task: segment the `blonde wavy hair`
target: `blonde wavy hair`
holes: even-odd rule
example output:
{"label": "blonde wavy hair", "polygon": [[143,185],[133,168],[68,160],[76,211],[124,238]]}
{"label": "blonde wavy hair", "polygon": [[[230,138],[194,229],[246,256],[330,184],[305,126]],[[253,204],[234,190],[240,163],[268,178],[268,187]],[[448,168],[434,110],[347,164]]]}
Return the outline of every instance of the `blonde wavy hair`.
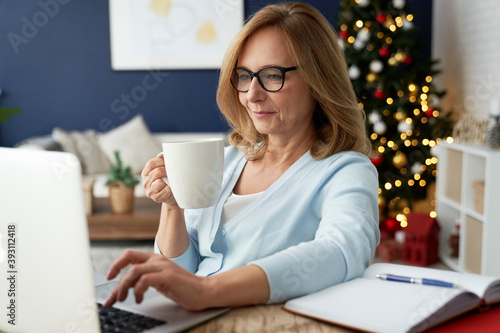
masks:
{"label": "blonde wavy hair", "polygon": [[238,148],[250,159],[259,159],[265,152],[267,144],[267,136],[258,132],[244,106],[240,103],[238,93],[232,86],[230,80],[232,70],[236,67],[239,55],[248,38],[263,27],[274,26],[281,35],[292,58],[300,73],[305,80],[316,102],[313,118],[317,139],[310,151],[313,158],[322,159],[342,151],[357,151],[369,156],[371,152],[371,145],[366,132],[364,112],[359,106],[349,78],[345,58],[333,28],[322,14],[311,6],[296,2],[288,2],[283,4],[266,6],[251,17],[229,46],[221,68],[217,93],[217,104],[233,130],[229,136],[230,143]]}

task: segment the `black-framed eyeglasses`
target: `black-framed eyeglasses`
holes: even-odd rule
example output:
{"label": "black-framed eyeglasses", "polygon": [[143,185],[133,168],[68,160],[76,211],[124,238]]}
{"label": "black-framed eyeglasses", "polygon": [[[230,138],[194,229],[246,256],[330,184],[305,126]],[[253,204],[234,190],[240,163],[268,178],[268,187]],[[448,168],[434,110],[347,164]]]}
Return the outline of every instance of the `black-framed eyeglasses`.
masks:
{"label": "black-framed eyeglasses", "polygon": [[231,77],[231,83],[236,90],[240,92],[248,92],[253,78],[256,77],[259,83],[263,89],[269,92],[276,92],[283,88],[286,72],[296,70],[296,67],[290,67],[286,68],[275,66],[269,66],[261,69],[255,73],[243,68],[237,68],[233,69]]}

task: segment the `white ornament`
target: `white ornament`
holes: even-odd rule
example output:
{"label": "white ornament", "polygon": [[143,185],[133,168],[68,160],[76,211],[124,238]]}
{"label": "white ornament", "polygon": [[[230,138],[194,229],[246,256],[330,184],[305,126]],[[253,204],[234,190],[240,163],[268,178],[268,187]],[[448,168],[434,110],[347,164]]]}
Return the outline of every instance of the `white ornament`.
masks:
{"label": "white ornament", "polygon": [[413,22],[409,21],[405,19],[404,21],[403,19],[403,24],[402,26],[403,30],[409,30],[413,28],[414,26]]}
{"label": "white ornament", "polygon": [[374,124],[380,121],[381,121],[381,117],[379,113],[378,112],[374,110],[368,115],[368,119],[370,123]]}
{"label": "white ornament", "polygon": [[403,9],[405,5],[405,0],[393,0],[392,2],[394,7],[397,9]]}
{"label": "white ornament", "polygon": [[440,98],[435,94],[430,94],[431,105],[435,108],[439,106],[440,104]]}
{"label": "white ornament", "polygon": [[411,172],[414,174],[422,174],[423,171],[421,169],[422,164],[419,162],[414,163],[411,167]]}
{"label": "white ornament", "polygon": [[366,28],[362,29],[357,33],[357,35],[356,39],[361,41],[363,42],[367,42],[370,38],[370,34],[368,29]]}
{"label": "white ornament", "polygon": [[394,233],[394,238],[398,243],[403,244],[404,244],[406,235],[405,231],[399,230]]}
{"label": "white ornament", "polygon": [[373,125],[373,128],[374,132],[380,135],[384,134],[386,132],[387,128],[386,124],[382,121],[379,121]]}
{"label": "white ornament", "polygon": [[354,80],[355,80],[359,78],[361,73],[360,69],[355,65],[351,65],[353,66],[350,66],[349,71],[348,69],[349,77]]}
{"label": "white ornament", "polygon": [[357,3],[360,7],[368,7],[366,6],[370,5],[370,0],[358,0]]}
{"label": "white ornament", "polygon": [[399,121],[397,128],[400,133],[405,133],[405,132],[413,130],[413,125],[412,123],[408,123],[405,121],[401,121],[400,123]]}
{"label": "white ornament", "polygon": [[383,67],[383,63],[379,60],[373,60],[372,62],[371,60],[369,67],[371,72],[376,73],[378,73],[382,71]]}
{"label": "white ornament", "polygon": [[338,40],[338,44],[343,51],[345,48],[345,44],[344,40],[343,40],[339,38]]}
{"label": "white ornament", "polygon": [[362,41],[358,39],[356,39],[353,44],[353,46],[356,50],[360,50],[364,49],[366,44]]}

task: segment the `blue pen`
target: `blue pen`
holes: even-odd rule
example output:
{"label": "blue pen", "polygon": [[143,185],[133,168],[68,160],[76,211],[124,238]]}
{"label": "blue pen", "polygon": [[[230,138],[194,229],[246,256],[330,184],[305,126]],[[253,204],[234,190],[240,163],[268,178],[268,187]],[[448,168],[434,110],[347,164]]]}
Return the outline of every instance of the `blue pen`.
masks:
{"label": "blue pen", "polygon": [[391,281],[408,283],[435,286],[451,288],[457,287],[455,284],[439,280],[423,278],[418,278],[402,276],[395,275],[389,274],[376,274],[375,276],[380,279],[383,280]]}

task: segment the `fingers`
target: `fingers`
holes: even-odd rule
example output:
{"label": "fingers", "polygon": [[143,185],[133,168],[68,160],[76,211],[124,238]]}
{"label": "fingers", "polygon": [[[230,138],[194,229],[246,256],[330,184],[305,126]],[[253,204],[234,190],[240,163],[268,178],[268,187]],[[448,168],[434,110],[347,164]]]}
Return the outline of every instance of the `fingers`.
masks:
{"label": "fingers", "polygon": [[173,265],[169,260],[161,256],[137,251],[126,251],[128,252],[116,260],[111,269],[108,278],[112,276],[122,268],[129,264],[134,264],[124,275],[105,301],[104,306],[109,307],[118,302],[124,301],[127,297],[128,293],[128,289],[133,288],[137,304],[142,302],[144,294],[149,286],[159,285],[166,278],[160,274],[162,270],[166,270]]}
{"label": "fingers", "polygon": [[126,277],[124,276],[118,285],[113,290],[108,297],[104,304],[105,307],[110,307],[117,302],[123,302],[127,297],[129,288],[134,288],[134,294],[136,303],[140,304],[144,298],[144,294],[148,289],[150,287],[157,288],[157,286],[163,285],[165,278],[164,274],[162,274],[162,270],[157,267],[156,270],[151,271],[149,267],[142,267],[136,269],[133,275]]}
{"label": "fingers", "polygon": [[107,275],[107,279],[110,280],[116,277],[120,272],[124,268],[130,264],[142,263],[147,261],[154,254],[138,251],[131,250],[127,250],[119,257],[114,261],[109,270]]}
{"label": "fingers", "polygon": [[[141,177],[142,177],[144,181],[152,171],[157,169],[159,168],[163,168],[164,170],[164,161],[163,157],[157,157],[147,161],[147,162],[141,173]],[[163,175],[164,176],[167,174]]]}
{"label": "fingers", "polygon": [[134,292],[136,297],[136,302],[140,303],[142,300],[144,292],[148,289],[149,285],[141,281],[146,277],[153,272],[157,272],[161,269],[157,266],[145,263],[147,264],[137,264],[132,267],[122,278],[118,284],[115,288],[116,292],[116,297],[115,297],[117,301],[124,301],[126,298],[128,293],[128,289],[134,288]]}
{"label": "fingers", "polygon": [[146,188],[146,193],[149,194],[150,197],[158,196],[159,193],[165,189],[166,189],[167,185],[161,178],[157,178],[153,180],[152,180],[148,188]]}
{"label": "fingers", "polygon": [[166,172],[163,158],[155,158],[148,161],[145,166],[141,174],[141,177],[143,181],[144,190],[148,190],[151,186],[151,184],[157,180],[163,178],[161,177],[166,177]]}
{"label": "fingers", "polygon": [[170,204],[175,202],[171,188],[161,179],[156,179],[146,191],[146,194],[149,198],[158,203],[166,203]]}
{"label": "fingers", "polygon": [[117,298],[116,296],[117,292],[115,288],[110,294],[107,299],[104,303],[103,306],[106,307],[111,307],[117,302]]}
{"label": "fingers", "polygon": [[158,203],[168,203],[170,204],[175,202],[172,192],[170,188],[165,182],[162,178],[167,177],[166,173],[164,161],[163,157],[158,157],[152,159],[147,162],[141,174],[145,191],[147,197]]}
{"label": "fingers", "polygon": [[137,282],[134,287],[134,293],[137,304],[142,303],[144,294],[150,286],[154,287],[161,284],[164,278],[161,271],[156,271],[154,272],[149,272],[141,276]]}
{"label": "fingers", "polygon": [[[117,260],[116,267],[122,267],[124,263],[137,261],[122,278],[103,305],[108,308],[117,302],[124,301],[127,297],[128,289],[133,288],[135,297],[137,303],[141,303],[144,298],[144,294],[149,287],[153,287],[159,292],[189,310],[197,311],[206,308],[208,300],[207,291],[212,288],[207,283],[206,278],[200,277],[184,269],[162,256],[158,255],[150,255],[146,253],[139,253],[135,251],[129,251],[127,258]],[[149,257],[146,261],[142,261],[145,257]]]}

